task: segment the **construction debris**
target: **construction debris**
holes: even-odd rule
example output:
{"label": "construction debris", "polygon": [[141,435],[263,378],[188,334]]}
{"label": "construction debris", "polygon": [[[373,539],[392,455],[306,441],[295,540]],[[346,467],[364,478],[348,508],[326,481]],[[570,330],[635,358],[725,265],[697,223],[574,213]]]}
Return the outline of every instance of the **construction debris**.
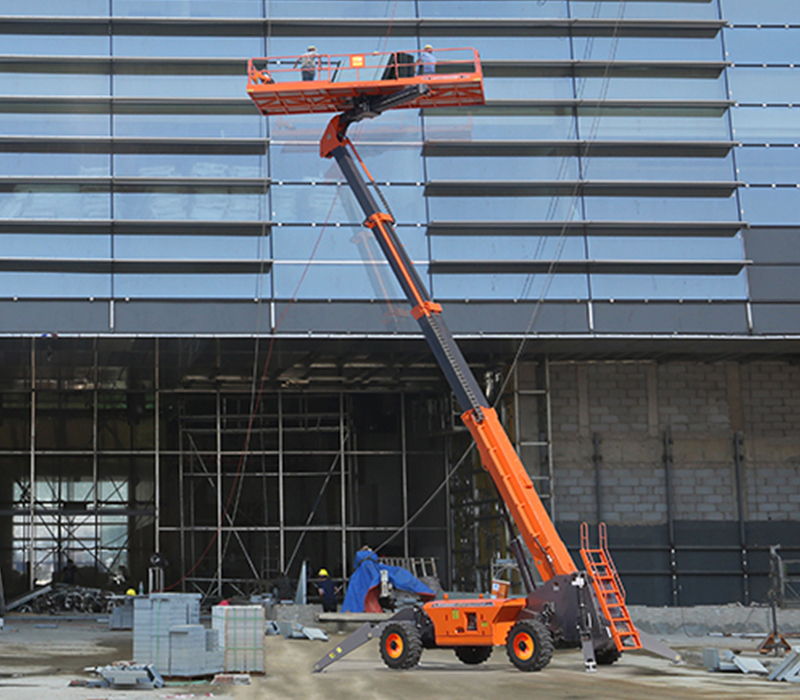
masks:
{"label": "construction debris", "polygon": [[108,666],[91,669],[101,677],[95,680],[73,680],[68,685],[72,687],[99,687],[121,689],[151,689],[164,687],[165,683],[162,677],[153,665],[138,664],[130,662],[117,662]]}
{"label": "construction debris", "polygon": [[235,674],[227,673],[222,674],[217,674],[211,682],[214,685],[250,685],[251,681],[250,675],[246,673]]}
{"label": "construction debris", "polygon": [[703,648],[703,660],[704,664],[709,671],[735,672],[741,672],[745,674],[755,673],[757,674],[766,675],[770,672],[758,659],[740,656],[729,650],[721,650],[714,648]]}
{"label": "construction debris", "polygon": [[800,651],[792,651],[769,675],[767,680],[774,681],[784,681],[800,683]]}

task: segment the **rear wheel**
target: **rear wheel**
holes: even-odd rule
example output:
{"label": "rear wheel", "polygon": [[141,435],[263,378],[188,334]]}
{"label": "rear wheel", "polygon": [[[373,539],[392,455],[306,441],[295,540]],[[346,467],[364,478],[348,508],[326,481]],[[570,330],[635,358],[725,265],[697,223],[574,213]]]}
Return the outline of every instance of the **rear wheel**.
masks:
{"label": "rear wheel", "polygon": [[383,661],[391,669],[407,669],[416,666],[419,662],[422,651],[422,644],[420,635],[414,623],[406,621],[389,623],[381,634],[380,650]]}
{"label": "rear wheel", "polygon": [[614,646],[608,646],[601,649],[595,649],[595,660],[598,665],[610,665],[617,661],[621,656],[621,652]]}
{"label": "rear wheel", "polygon": [[506,649],[509,659],[520,671],[538,671],[544,668],[551,660],[554,648],[550,634],[543,624],[535,620],[523,620],[516,623],[511,629],[507,637]]}
{"label": "rear wheel", "polygon": [[477,665],[482,663],[487,660],[491,655],[493,650],[493,646],[481,646],[479,647],[454,647],[455,654],[459,660],[468,665]]}

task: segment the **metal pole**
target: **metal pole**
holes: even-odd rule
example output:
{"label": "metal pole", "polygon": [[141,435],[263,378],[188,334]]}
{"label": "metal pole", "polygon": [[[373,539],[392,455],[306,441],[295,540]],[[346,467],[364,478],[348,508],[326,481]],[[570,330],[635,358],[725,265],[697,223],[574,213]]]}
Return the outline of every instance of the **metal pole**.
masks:
{"label": "metal pole", "polygon": [[552,422],[551,399],[550,374],[549,367],[549,357],[545,356],[544,360],[545,374],[545,399],[546,421],[546,429],[548,484],[548,490],[550,505],[550,518],[555,524],[557,515],[556,510],[556,501],[554,483],[554,468],[552,438]]}
{"label": "metal pole", "polygon": [[36,439],[36,371],[35,347],[36,343],[35,338],[31,338],[31,349],[30,360],[31,364],[30,413],[30,447],[29,470],[29,539],[28,543],[29,555],[29,590],[35,590],[35,529],[34,525],[35,511],[35,491],[36,469],[35,449]]}
{"label": "metal pole", "polygon": [[95,561],[95,572],[98,573],[97,563],[101,560],[100,551],[101,546],[100,535],[100,519],[96,514],[98,510],[99,501],[98,496],[99,492],[98,455],[98,434],[99,404],[98,385],[99,371],[98,364],[99,360],[98,355],[98,342],[96,338],[94,343],[93,364],[93,416],[92,439],[92,462],[93,484],[94,534],[95,551],[94,555]]}
{"label": "metal pole", "polygon": [[743,439],[742,434],[738,432],[734,434],[734,455],[735,473],[737,496],[737,504],[741,557],[743,596],[745,605],[749,605],[750,601],[749,584],[749,575],[748,554],[747,537],[745,519],[745,514],[742,445]]}
{"label": "metal pole", "polygon": [[282,393],[278,392],[278,502],[279,534],[279,557],[280,573],[288,575],[285,569],[286,564],[285,521],[284,486],[284,429]]}
{"label": "metal pole", "polygon": [[346,438],[345,407],[344,396],[340,391],[339,398],[339,423],[340,453],[339,457],[340,465],[340,494],[341,540],[340,544],[341,548],[342,574],[344,576],[347,570],[347,519],[346,478],[345,459],[346,461]]}
{"label": "metal pole", "polygon": [[407,448],[406,417],[405,412],[406,408],[405,395],[402,391],[400,397],[401,439],[401,462],[403,525],[403,531],[404,535],[403,539],[404,555],[405,559],[409,557],[408,506],[408,471]]}
{"label": "metal pole", "polygon": [[221,420],[221,394],[218,388],[216,394],[216,443],[217,491],[217,538],[216,542],[217,556],[217,593],[221,598],[222,594],[222,586],[223,564],[222,560],[223,554],[222,522],[223,516],[223,500],[222,491],[223,487],[222,472],[222,443]]}
{"label": "metal pole", "polygon": [[665,470],[665,491],[667,515],[668,533],[668,540],[670,555],[671,586],[672,592],[672,603],[675,607],[679,605],[679,592],[678,577],[677,556],[675,540],[672,493],[672,442],[670,429],[666,428],[664,435],[664,453],[663,457]]}
{"label": "metal pole", "polygon": [[154,466],[154,523],[155,527],[154,540],[155,552],[161,553],[161,518],[160,501],[161,497],[160,480],[160,382],[159,378],[160,372],[160,352],[159,339],[155,337],[154,360],[154,389],[154,439],[155,443]]}
{"label": "metal pole", "polygon": [[595,475],[595,495],[596,513],[597,523],[602,522],[602,492],[601,471],[602,455],[600,449],[601,440],[598,433],[593,433],[593,459]]}

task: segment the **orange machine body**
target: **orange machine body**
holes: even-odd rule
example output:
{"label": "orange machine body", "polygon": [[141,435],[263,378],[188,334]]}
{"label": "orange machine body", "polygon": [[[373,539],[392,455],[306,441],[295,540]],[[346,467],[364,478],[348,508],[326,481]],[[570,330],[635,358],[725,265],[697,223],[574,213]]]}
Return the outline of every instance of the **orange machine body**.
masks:
{"label": "orange machine body", "polygon": [[487,598],[477,599],[447,599],[428,602],[423,607],[433,623],[436,645],[442,647],[469,646],[496,646],[505,644],[510,629],[517,622],[519,614],[525,606],[526,598],[495,599]]}
{"label": "orange machine body", "polygon": [[317,56],[313,80],[302,80],[297,56],[254,58],[249,61],[247,92],[263,115],[275,115],[344,112],[353,107],[357,99],[390,95],[401,89],[416,85],[426,85],[428,91],[402,108],[458,107],[484,104],[483,77],[478,52],[471,48],[433,50],[436,57],[435,72],[421,73],[420,51],[392,52],[377,52],[365,54],[322,54]]}

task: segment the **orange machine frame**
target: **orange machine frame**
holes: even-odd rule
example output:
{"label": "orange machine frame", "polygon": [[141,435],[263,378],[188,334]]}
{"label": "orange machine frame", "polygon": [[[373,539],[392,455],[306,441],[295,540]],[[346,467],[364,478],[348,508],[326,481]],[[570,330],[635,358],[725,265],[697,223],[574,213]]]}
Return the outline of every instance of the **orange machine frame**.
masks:
{"label": "orange machine frame", "polygon": [[[321,54],[317,56],[313,80],[300,80],[302,69],[298,66],[299,56],[254,58],[249,61],[247,92],[264,115],[274,115],[343,112],[351,108],[357,98],[389,95],[409,86],[424,85],[429,91],[412,102],[401,106],[407,108],[452,107],[484,104],[483,75],[478,52],[470,48],[432,50],[436,58],[436,72],[420,74],[420,51],[362,53],[358,54]],[[412,73],[406,77],[400,77],[400,73]]]}

